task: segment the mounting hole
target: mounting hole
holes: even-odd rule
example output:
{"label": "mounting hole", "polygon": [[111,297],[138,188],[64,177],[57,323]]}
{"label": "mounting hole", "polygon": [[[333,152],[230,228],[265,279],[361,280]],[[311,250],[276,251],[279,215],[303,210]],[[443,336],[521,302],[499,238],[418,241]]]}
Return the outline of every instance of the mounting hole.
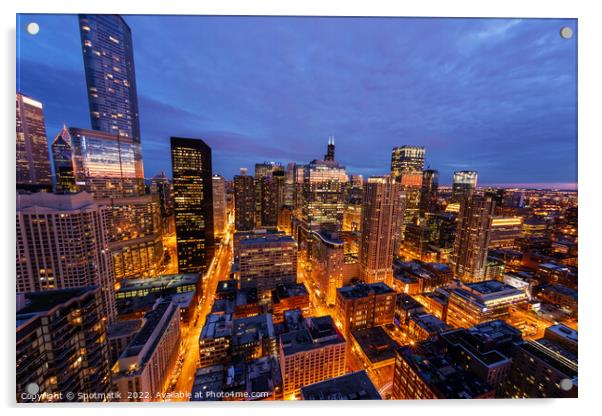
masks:
{"label": "mounting hole", "polygon": [[566,378],[560,381],[560,388],[565,391],[569,391],[572,389],[573,385],[572,381],[570,379]]}
{"label": "mounting hole", "polygon": [[573,35],[573,29],[567,26],[566,27],[562,27],[560,31],[560,34],[563,39],[571,39]]}
{"label": "mounting hole", "polygon": [[32,22],[28,23],[26,28],[27,32],[31,35],[36,35],[38,34],[40,30],[40,25],[35,22]]}

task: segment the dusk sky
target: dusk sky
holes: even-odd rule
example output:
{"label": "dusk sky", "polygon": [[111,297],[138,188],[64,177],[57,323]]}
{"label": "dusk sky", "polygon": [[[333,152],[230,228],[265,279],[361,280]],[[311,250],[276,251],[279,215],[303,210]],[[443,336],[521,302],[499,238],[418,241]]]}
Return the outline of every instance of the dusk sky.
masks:
{"label": "dusk sky", "polygon": [[[349,171],[367,176],[389,173],[391,148],[405,144],[426,146],[427,165],[440,171],[440,183],[449,184],[454,170],[478,170],[480,184],[546,184],[574,188],[577,178],[577,21],[573,19],[562,20],[264,17],[125,16],[133,35],[145,176],[151,177],[163,170],[171,176],[169,136],[203,138],[213,149],[213,171],[230,179],[244,166],[252,173],[256,161],[304,162],[324,156],[328,136],[335,136],[337,158]],[[90,128],[90,124],[77,15],[20,15],[17,24],[17,90],[43,101],[49,143],[63,125]],[[37,36],[28,35],[24,27],[33,20],[42,28]],[[570,26],[576,35],[567,41],[558,34],[562,26]]]}

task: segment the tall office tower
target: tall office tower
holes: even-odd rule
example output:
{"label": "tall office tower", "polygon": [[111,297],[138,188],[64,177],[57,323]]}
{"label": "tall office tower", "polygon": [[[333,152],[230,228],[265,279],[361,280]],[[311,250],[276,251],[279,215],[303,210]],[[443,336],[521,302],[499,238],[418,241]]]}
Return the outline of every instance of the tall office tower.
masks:
{"label": "tall office tower", "polygon": [[334,161],[335,153],[335,144],[334,137],[330,136],[328,142],[327,149],[327,153],[325,154],[324,159],[326,161]]}
{"label": "tall office tower", "polygon": [[226,198],[225,181],[223,177],[219,175],[213,175],[212,179],[213,193],[213,205],[214,227],[214,234],[216,237],[221,236],[225,233],[227,224],[227,213]]}
{"label": "tall office tower", "polygon": [[239,242],[240,288],[256,288],[260,290],[271,290],[282,284],[296,284],[297,270],[297,243],[291,236],[281,235],[265,235],[243,239]]}
{"label": "tall office tower", "polygon": [[156,175],[152,178],[151,183],[150,190],[152,194],[158,194],[160,199],[161,207],[161,213],[163,218],[170,217],[173,213],[173,188],[171,183],[165,172],[161,171],[160,173]]}
{"label": "tall office tower", "polygon": [[[110,134],[100,131],[77,128],[67,128],[63,127],[52,143],[54,163],[57,168],[57,192],[64,192],[73,189],[89,192],[96,198],[114,198],[141,195],[136,174],[134,144],[131,138],[114,134]],[[73,186],[72,177],[76,178]]]}
{"label": "tall office tower", "polygon": [[413,146],[405,145],[400,147],[396,147],[392,150],[391,169],[391,174],[394,179],[401,184],[401,188],[406,196],[406,202],[404,210],[404,224],[415,222],[418,217],[422,183],[425,154],[425,148],[422,146]]}
{"label": "tall office tower", "polygon": [[330,142],[327,154],[330,160],[314,160],[307,165],[304,174],[304,200],[302,210],[302,218],[308,231],[318,231],[325,230],[333,232],[342,231],[345,201],[345,188],[348,181],[348,177],[343,166],[334,160],[334,144]]}
{"label": "tall office tower", "polygon": [[235,216],[235,229],[238,231],[251,230],[255,228],[255,190],[253,177],[246,174],[246,170],[241,169],[241,174],[234,177],[234,194]]}
{"label": "tall office tower", "polygon": [[114,294],[114,275],[109,247],[110,220],[108,208],[99,206],[89,194],[83,193],[62,195],[47,193],[39,193],[17,196],[16,217],[16,286],[17,292],[43,291],[94,285],[100,287],[103,306],[103,316],[112,322],[116,314]]}
{"label": "tall office tower", "polygon": [[347,345],[345,339],[337,329],[330,315],[305,319],[294,329],[281,335],[279,356],[283,380],[283,394],[285,399],[294,399],[299,398],[301,388],[308,385],[343,375],[346,371],[346,357]]}
{"label": "tall office tower", "polygon": [[204,141],[197,139],[171,137],[171,147],[173,178],[178,268],[180,273],[191,273],[198,272],[204,274],[209,266],[214,254],[214,235],[211,149]]}
{"label": "tall office tower", "polygon": [[[111,390],[109,350],[106,340],[106,326],[104,321],[100,291],[99,287],[86,287],[17,294],[16,329],[16,374],[17,402],[30,401],[21,395],[28,392],[27,386],[33,383],[39,387],[40,401],[106,401],[101,395],[107,395]],[[89,398],[77,395],[72,399],[67,396],[68,392],[86,394]]]}
{"label": "tall office tower", "polygon": [[[255,227],[260,228],[263,226],[276,226],[277,220],[277,207],[276,209],[278,194],[277,187],[280,186],[284,187],[284,167],[274,162],[264,162],[255,165],[254,185],[255,187]],[[272,180],[275,175],[281,180]],[[281,192],[285,190],[282,188]],[[284,194],[282,193],[282,199]]]}
{"label": "tall office tower", "polygon": [[353,205],[361,205],[363,201],[364,184],[363,175],[354,174],[349,176],[349,183],[347,188],[346,203]]}
{"label": "tall office tower", "polygon": [[74,148],[74,144],[68,129],[65,124],[51,144],[53,161],[55,172],[55,193],[74,193],[78,191],[76,182]]}
{"label": "tall office tower", "polygon": [[401,237],[401,233],[404,211],[404,201],[400,183],[396,182],[390,175],[380,177],[370,177],[365,186],[365,192],[362,210],[362,232],[360,252],[360,275],[363,281],[368,283],[381,282],[392,283],[393,272],[392,267],[394,257],[399,253]]}
{"label": "tall office tower", "polygon": [[144,178],[137,94],[131,30],[122,17],[118,15],[98,14],[81,14],[79,18],[80,33],[82,46],[92,128],[129,139],[132,143],[134,158],[136,184],[139,193],[144,193]]}
{"label": "tall office tower", "polygon": [[464,197],[472,195],[476,189],[478,173],[475,171],[455,171],[453,177],[452,193],[451,202],[461,202]]}
{"label": "tall office tower", "polygon": [[293,207],[295,203],[295,178],[296,164],[293,162],[289,162],[286,168],[285,175],[284,205]]}
{"label": "tall office tower", "polygon": [[485,269],[491,230],[492,218],[494,214],[495,204],[491,196],[472,195],[463,198],[457,222],[456,234],[451,259],[452,269],[456,277],[466,282],[476,282],[484,280]]}
{"label": "tall office tower", "polygon": [[114,275],[116,279],[135,278],[154,275],[159,272],[163,259],[163,225],[159,194],[148,194],[147,195],[97,200],[99,205],[106,206],[109,210],[109,222],[110,226],[109,247],[113,261]]}
{"label": "tall office tower", "polygon": [[306,165],[295,164],[293,173],[294,181],[294,203],[293,205],[295,210],[301,210],[303,206],[304,202],[304,177],[305,173]]}
{"label": "tall office tower", "polygon": [[438,182],[439,172],[436,170],[429,170],[431,169],[423,171],[421,192],[419,208],[420,217],[424,217],[426,213],[431,213],[435,212],[437,202]]}
{"label": "tall office tower", "polygon": [[51,171],[42,103],[20,93],[16,93],[16,181],[17,189],[52,191],[52,182]]}

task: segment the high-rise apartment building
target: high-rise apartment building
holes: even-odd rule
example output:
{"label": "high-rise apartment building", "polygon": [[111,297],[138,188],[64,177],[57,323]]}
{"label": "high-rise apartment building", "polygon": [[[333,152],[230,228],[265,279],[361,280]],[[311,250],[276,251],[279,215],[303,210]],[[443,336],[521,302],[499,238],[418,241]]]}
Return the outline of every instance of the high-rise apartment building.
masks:
{"label": "high-rise apartment building", "polygon": [[43,189],[48,191],[52,190],[52,180],[43,109],[42,103],[21,93],[16,93],[16,184],[18,189],[35,190]]}
{"label": "high-rise apartment building", "polygon": [[81,14],[79,18],[79,24],[92,129],[101,131],[131,140],[136,181],[138,193],[144,193],[144,177],[141,148],[141,141],[133,48],[131,30],[123,18],[119,15],[99,14]]}
{"label": "high-rise apartment building", "polygon": [[425,150],[424,146],[415,146],[403,145],[405,146],[396,147],[392,150],[391,169],[391,175],[397,182],[401,184],[402,190],[405,194],[406,198],[406,204],[404,210],[404,224],[412,223],[418,218],[425,156]]}
{"label": "high-rise apartment building", "polygon": [[255,228],[255,190],[253,177],[246,174],[246,172],[243,173],[241,168],[241,174],[234,177],[234,194],[235,216],[235,229],[238,231],[247,231]]}
{"label": "high-rise apartment building", "polygon": [[312,243],[310,246],[312,251],[311,256],[311,275],[312,279],[319,289],[319,293],[317,296],[322,298],[329,305],[335,305],[336,301],[336,290],[344,285],[344,273],[345,261],[344,242],[337,233],[323,232],[311,232]]}
{"label": "high-rise apartment building", "polygon": [[285,399],[294,399],[300,397],[300,389],[305,386],[343,375],[346,371],[346,340],[337,329],[330,315],[305,319],[298,328],[281,334],[279,352],[280,363],[283,379],[283,394]]}
{"label": "high-rise apartment building", "polygon": [[227,213],[226,198],[225,179],[219,175],[213,175],[212,179],[213,197],[213,206],[214,228],[214,233],[216,237],[223,235],[226,230],[227,222]]}
{"label": "high-rise apartment building", "polygon": [[365,186],[365,192],[362,210],[362,216],[360,257],[360,273],[362,280],[368,283],[379,282],[385,282],[391,284],[393,273],[392,269],[393,259],[399,252],[404,211],[404,201],[400,183],[396,182],[391,176],[370,177]]}
{"label": "high-rise apartment building", "polygon": [[17,195],[16,220],[16,292],[42,291],[95,285],[99,287],[103,308],[103,316],[112,322],[116,314],[114,294],[114,274],[109,247],[110,231],[110,214],[108,209],[97,204],[90,194],[84,193],[65,195],[46,193]]}
{"label": "high-rise apartment building", "polygon": [[[28,386],[33,383],[39,387],[40,401],[106,401],[111,390],[109,349],[106,340],[106,326],[99,287],[91,286],[84,287],[17,294],[16,331],[16,374],[17,402],[28,402]],[[72,398],[68,398],[67,393],[78,394]]]}
{"label": "high-rise apartment building", "polygon": [[185,138],[171,137],[171,150],[173,177],[175,218],[178,259],[178,268],[180,273],[200,272],[202,274],[207,270],[214,254],[214,232],[213,209],[212,173],[211,149],[203,140]]}
{"label": "high-rise apartment building", "polygon": [[256,288],[261,291],[274,289],[279,285],[296,283],[297,271],[297,243],[291,236],[283,235],[266,235],[244,239],[240,241],[238,250],[241,288]]}
{"label": "high-rise apartment building", "polygon": [[471,195],[465,197],[462,201],[459,216],[458,214],[456,233],[451,259],[452,269],[456,277],[467,282],[476,282],[484,280],[487,256],[490,239],[492,218],[494,214],[495,204],[490,195]]}
{"label": "high-rise apartment building", "polygon": [[254,184],[255,192],[255,227],[259,228],[263,226],[276,226],[277,222],[278,203],[279,197],[284,205],[284,190],[285,174],[283,165],[273,162],[264,162],[255,164]]}

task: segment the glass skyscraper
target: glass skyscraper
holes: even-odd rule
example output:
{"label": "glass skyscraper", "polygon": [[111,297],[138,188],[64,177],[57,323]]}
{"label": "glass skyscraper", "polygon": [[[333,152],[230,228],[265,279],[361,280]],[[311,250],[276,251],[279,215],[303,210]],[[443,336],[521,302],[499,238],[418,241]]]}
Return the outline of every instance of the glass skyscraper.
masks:
{"label": "glass skyscraper", "polygon": [[120,15],[94,15],[79,15],[79,21],[92,129],[120,136],[130,140],[134,156],[135,176],[138,180],[139,193],[144,192],[140,129],[131,30]]}
{"label": "glass skyscraper", "polygon": [[172,137],[171,144],[176,234],[179,273],[204,273],[208,268],[214,253],[214,234],[211,149],[203,140]]}
{"label": "glass skyscraper", "polygon": [[16,97],[16,180],[17,188],[25,188],[31,190],[43,189],[52,190],[52,179],[42,103],[17,92]]}

